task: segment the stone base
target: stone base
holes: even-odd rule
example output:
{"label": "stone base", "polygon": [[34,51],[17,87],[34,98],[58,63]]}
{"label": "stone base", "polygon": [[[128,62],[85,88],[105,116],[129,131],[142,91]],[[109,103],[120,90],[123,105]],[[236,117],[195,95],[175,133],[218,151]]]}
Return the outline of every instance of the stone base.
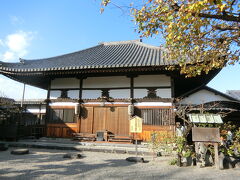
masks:
{"label": "stone base", "polygon": [[144,163],[144,161],[145,163],[144,158],[140,157],[129,157],[125,159],[130,162],[137,162]]}
{"label": "stone base", "polygon": [[12,150],[11,153],[12,154],[16,155],[20,155],[29,154],[29,150],[27,149],[14,149],[16,150]]}

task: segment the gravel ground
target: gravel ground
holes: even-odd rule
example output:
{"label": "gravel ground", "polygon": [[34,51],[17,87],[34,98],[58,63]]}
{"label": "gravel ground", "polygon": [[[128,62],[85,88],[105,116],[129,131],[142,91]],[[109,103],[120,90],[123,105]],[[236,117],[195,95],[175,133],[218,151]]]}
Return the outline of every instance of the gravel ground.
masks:
{"label": "gravel ground", "polygon": [[190,180],[199,179],[219,179],[217,180],[225,179],[229,180],[233,179],[240,180],[240,169],[217,170],[213,167],[200,168],[196,167],[184,167],[180,168],[176,166],[172,166],[168,165],[169,158],[163,157],[156,158],[153,162],[152,157],[144,157],[144,159],[150,162],[144,163],[137,163],[127,162],[125,159],[130,156],[126,154],[96,153],[98,152],[81,152],[84,158],[78,159],[64,159],[63,155],[67,153],[77,154],[76,151],[45,150],[43,149],[30,149],[30,154],[24,155],[13,155],[9,152],[14,148],[10,148],[8,151],[0,152],[0,179],[12,179],[16,180],[21,179],[25,180],[32,179],[69,179],[67,180],[76,179],[148,179],[192,179]]}

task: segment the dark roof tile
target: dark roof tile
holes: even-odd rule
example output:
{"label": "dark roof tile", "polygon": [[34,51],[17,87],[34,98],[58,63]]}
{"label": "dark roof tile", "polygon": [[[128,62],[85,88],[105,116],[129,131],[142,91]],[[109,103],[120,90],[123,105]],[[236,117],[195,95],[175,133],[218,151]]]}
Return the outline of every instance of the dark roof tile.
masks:
{"label": "dark roof tile", "polygon": [[73,69],[103,68],[126,67],[133,67],[156,66],[160,66],[169,65],[173,62],[167,61],[163,54],[163,48],[149,45],[142,43],[136,40],[132,41],[125,41],[113,42],[101,43],[98,45],[90,48],[75,52],[59,56],[48,58],[43,59],[27,60],[21,59],[21,63],[10,63],[0,62],[0,69],[8,71],[16,71],[20,72],[31,71],[42,71],[57,70],[64,69],[62,70]]}

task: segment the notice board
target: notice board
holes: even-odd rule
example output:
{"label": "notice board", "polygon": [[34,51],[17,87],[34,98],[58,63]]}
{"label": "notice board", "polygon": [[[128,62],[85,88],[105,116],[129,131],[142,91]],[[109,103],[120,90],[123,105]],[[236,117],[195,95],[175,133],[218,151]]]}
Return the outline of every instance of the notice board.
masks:
{"label": "notice board", "polygon": [[215,128],[201,127],[193,127],[192,130],[192,140],[195,142],[220,142],[220,132],[219,128]]}
{"label": "notice board", "polygon": [[131,119],[130,120],[130,132],[133,133],[141,133],[142,131],[142,125],[143,119],[137,116],[135,116]]}

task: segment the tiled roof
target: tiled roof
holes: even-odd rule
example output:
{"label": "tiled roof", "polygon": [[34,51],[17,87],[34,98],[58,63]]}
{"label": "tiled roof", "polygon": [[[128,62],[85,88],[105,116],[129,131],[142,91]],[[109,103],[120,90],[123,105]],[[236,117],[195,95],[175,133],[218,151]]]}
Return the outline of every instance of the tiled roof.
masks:
{"label": "tiled roof", "polygon": [[227,92],[226,93],[230,96],[236,99],[240,100],[240,90],[227,90]]}
{"label": "tiled roof", "polygon": [[22,104],[20,103],[26,104],[30,104],[28,105],[33,104],[31,105],[38,104],[46,104],[45,99],[25,99],[22,103],[22,100],[16,100],[14,104]]}
{"label": "tiled roof", "polygon": [[237,98],[231,95],[227,92],[226,94],[219,91],[215,89],[209,87],[205,85],[198,87],[182,95],[182,98],[190,96],[190,95],[195,93],[203,89],[204,89],[211,92],[216,93],[214,94],[219,95],[228,99],[232,101],[236,101],[240,100],[240,99]]}
{"label": "tiled roof", "polygon": [[158,66],[163,66],[173,64],[173,62],[167,60],[164,55],[164,51],[162,47],[158,47],[145,44],[136,40],[130,41],[122,41],[116,42],[100,43],[99,45],[83,50],[72,53],[54,57],[42,59],[28,60],[20,59],[21,63],[10,63],[0,62],[0,70],[4,71],[21,72],[46,71],[64,70],[85,69],[96,69],[107,68],[130,67],[135,67]]}

